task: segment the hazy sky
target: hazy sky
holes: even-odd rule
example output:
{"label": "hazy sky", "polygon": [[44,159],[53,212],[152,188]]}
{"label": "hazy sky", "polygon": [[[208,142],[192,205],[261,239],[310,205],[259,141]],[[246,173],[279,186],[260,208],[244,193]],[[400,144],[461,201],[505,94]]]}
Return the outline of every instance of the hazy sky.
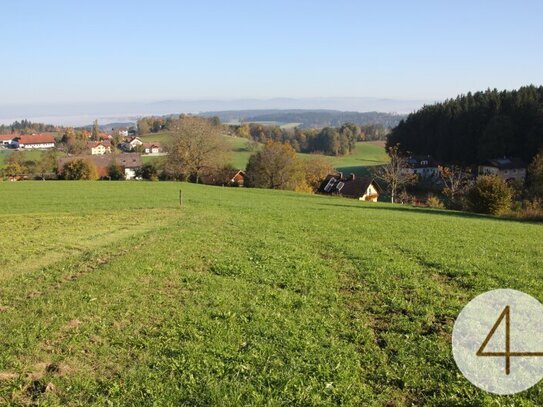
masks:
{"label": "hazy sky", "polygon": [[38,103],[130,101],[151,101],[169,99],[233,99],[240,98],[368,96],[407,99],[442,99],[463,92],[493,87],[509,89],[532,83],[543,84],[543,1],[415,1],[295,1],[162,1],[20,1],[2,1],[0,16],[0,51],[2,55],[0,91],[2,105]]}

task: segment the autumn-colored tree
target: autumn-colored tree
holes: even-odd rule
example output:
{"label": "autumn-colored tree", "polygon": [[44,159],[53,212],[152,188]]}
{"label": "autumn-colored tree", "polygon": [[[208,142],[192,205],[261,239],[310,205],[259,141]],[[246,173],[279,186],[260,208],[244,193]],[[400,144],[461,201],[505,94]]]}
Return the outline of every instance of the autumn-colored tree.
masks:
{"label": "autumn-colored tree", "polygon": [[248,139],[251,138],[250,127],[247,123],[244,123],[239,126],[237,130],[237,136],[239,137]]}
{"label": "autumn-colored tree", "polygon": [[69,180],[94,180],[98,179],[98,174],[96,166],[91,162],[87,160],[81,159],[76,159],[65,164],[62,169],[61,174],[62,178]]}
{"label": "autumn-colored tree", "polygon": [[247,186],[260,188],[283,189],[295,189],[303,179],[303,170],[298,162],[296,154],[293,148],[289,145],[271,141],[266,143],[262,150],[252,155],[249,160],[246,171],[247,176],[246,181]]}
{"label": "autumn-colored tree", "polygon": [[475,212],[499,215],[504,213],[510,208],[512,201],[512,191],[505,181],[499,177],[494,175],[487,175],[483,176],[479,176],[474,184],[468,191],[466,195],[468,205],[471,210]]}
{"label": "autumn-colored tree", "polygon": [[320,155],[312,155],[306,159],[302,161],[305,180],[305,182],[311,191],[315,192],[319,187],[322,182],[326,177],[328,175],[335,172],[335,171],[328,158]]}
{"label": "autumn-colored tree", "polygon": [[35,169],[38,175],[45,181],[45,174],[55,172],[56,168],[57,152],[54,148],[45,152],[44,151],[36,164]]}
{"label": "autumn-colored tree", "polygon": [[220,132],[221,128],[212,124],[209,120],[191,116],[181,116],[174,129],[172,142],[166,146],[168,153],[165,169],[172,176],[176,179],[188,179],[198,183],[205,169],[222,167],[228,160],[228,155],[229,147]]}
{"label": "autumn-colored tree", "polygon": [[61,145],[60,150],[61,150],[69,154],[76,155],[84,153],[87,149],[86,140],[86,135],[82,132],[75,132],[73,128],[67,128],[61,140]]}
{"label": "autumn-colored tree", "polygon": [[27,170],[26,169],[25,163],[28,161],[26,151],[20,150],[16,151],[13,151],[8,157],[6,161],[8,165],[9,164],[16,164],[20,166],[21,169],[22,167],[23,172]]}
{"label": "autumn-colored tree", "polygon": [[11,162],[13,163],[9,163],[5,166],[3,171],[5,176],[9,177],[13,177],[24,174],[25,172],[25,168],[20,164],[16,162]]}
{"label": "autumn-colored tree", "polygon": [[540,153],[535,156],[533,160],[529,166],[528,171],[529,195],[533,198],[543,198],[543,149]]}
{"label": "autumn-colored tree", "polygon": [[150,126],[147,120],[145,119],[141,119],[137,121],[138,134],[140,135],[144,135],[150,133]]}

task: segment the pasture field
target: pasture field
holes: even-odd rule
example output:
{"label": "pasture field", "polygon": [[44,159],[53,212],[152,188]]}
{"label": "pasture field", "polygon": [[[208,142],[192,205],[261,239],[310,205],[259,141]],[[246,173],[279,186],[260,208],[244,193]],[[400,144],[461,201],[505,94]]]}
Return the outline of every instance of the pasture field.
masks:
{"label": "pasture field", "polygon": [[138,136],[142,141],[147,142],[157,142],[161,143],[166,144],[171,140],[171,133],[166,131],[165,132],[151,133],[142,136]]}
{"label": "pasture field", "polygon": [[[287,192],[216,187],[171,182],[48,182],[0,183],[0,404],[81,405],[391,405],[543,405],[543,384],[513,397],[491,396],[468,383],[454,365],[450,346],[452,325],[461,308],[476,295],[490,289],[506,287],[520,289],[542,300],[543,255],[543,226],[457,212],[422,209]],[[180,188],[184,196],[182,209],[178,202]]]}
{"label": "pasture field", "polygon": [[[326,156],[337,170],[346,173],[344,174],[353,173],[357,175],[366,175],[368,172],[368,167],[384,164],[389,160],[382,143],[376,142],[358,142],[355,151],[351,155],[339,157],[334,157]],[[231,148],[231,164],[235,167],[244,170],[250,157],[253,152],[249,151],[247,147],[248,140],[243,138],[228,136],[224,136]],[[171,135],[164,131],[163,133],[149,134],[141,137],[145,142],[156,141],[167,143]],[[144,162],[160,162],[158,157],[144,157]],[[309,154],[299,153],[298,155],[303,158],[311,155]]]}
{"label": "pasture field", "polygon": [[[10,155],[11,155],[14,150],[6,149],[0,149],[0,169],[4,168],[4,167],[9,156]],[[25,155],[28,160],[39,160],[43,152],[40,150],[27,150],[29,151],[25,151]]]}

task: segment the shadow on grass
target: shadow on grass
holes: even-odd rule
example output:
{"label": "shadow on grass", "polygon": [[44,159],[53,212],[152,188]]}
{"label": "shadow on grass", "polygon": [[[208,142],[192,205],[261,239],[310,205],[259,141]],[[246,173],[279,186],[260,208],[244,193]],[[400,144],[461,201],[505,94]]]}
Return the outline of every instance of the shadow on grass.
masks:
{"label": "shadow on grass", "polygon": [[406,205],[386,203],[377,204],[373,207],[371,203],[364,204],[363,206],[357,205],[358,202],[351,205],[337,202],[339,203],[319,203],[319,205],[341,207],[352,208],[356,209],[383,210],[401,212],[420,213],[437,216],[445,216],[472,219],[477,219],[509,222],[526,223],[537,225],[541,225],[543,221],[541,221],[530,219],[524,219],[509,217],[501,217],[490,215],[468,212],[440,209],[435,209],[418,207],[414,207]]}

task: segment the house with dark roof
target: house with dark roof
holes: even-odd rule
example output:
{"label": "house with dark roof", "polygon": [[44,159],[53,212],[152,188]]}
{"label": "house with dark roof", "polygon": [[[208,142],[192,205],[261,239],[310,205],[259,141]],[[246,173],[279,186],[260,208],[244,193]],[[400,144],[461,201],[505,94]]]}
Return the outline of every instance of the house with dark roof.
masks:
{"label": "house with dark roof", "polygon": [[77,160],[85,160],[90,162],[96,166],[100,178],[107,178],[108,176],[109,169],[113,163],[117,164],[122,170],[127,180],[131,180],[136,178],[136,171],[144,165],[140,154],[136,153],[124,153],[122,154],[88,155],[72,156],[60,157],[57,161],[57,170],[59,174],[61,173],[65,164]]}
{"label": "house with dark roof", "polygon": [[404,173],[414,175],[420,180],[426,180],[437,177],[439,175],[439,171],[437,162],[429,155],[419,155],[415,156],[412,156],[407,159],[407,164],[403,171]]}
{"label": "house with dark roof", "polygon": [[379,196],[382,191],[381,187],[375,182],[373,178],[365,177],[359,177],[354,174],[350,174],[348,177],[344,177],[342,173],[337,174],[331,174],[326,177],[319,187],[318,192],[324,194],[336,195],[366,201],[377,202]]}
{"label": "house with dark roof", "polygon": [[527,165],[519,158],[509,158],[506,157],[500,158],[491,159],[478,166],[478,175],[494,175],[498,176],[507,182],[518,181],[524,182],[526,175]]}
{"label": "house with dark roof", "polygon": [[143,145],[143,141],[138,137],[130,137],[124,142],[120,146],[123,151],[127,151],[128,152],[133,151],[137,148]]}

